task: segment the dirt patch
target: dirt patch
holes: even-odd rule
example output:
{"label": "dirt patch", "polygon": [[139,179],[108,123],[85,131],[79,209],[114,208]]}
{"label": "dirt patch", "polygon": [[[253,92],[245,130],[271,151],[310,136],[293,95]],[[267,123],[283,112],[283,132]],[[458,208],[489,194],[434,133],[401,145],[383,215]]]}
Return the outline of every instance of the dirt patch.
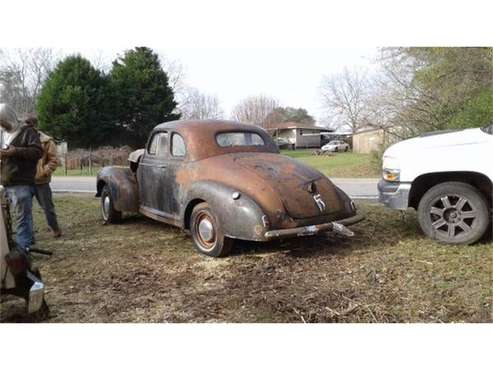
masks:
{"label": "dirt patch", "polygon": [[[367,214],[367,220],[353,227],[356,235],[352,240],[329,235],[264,244],[243,242],[237,243],[231,257],[220,259],[212,259],[196,253],[189,237],[177,229],[136,216],[128,218],[120,225],[103,226],[99,215],[98,202],[95,198],[63,196],[55,199],[65,234],[61,240],[53,240],[45,229],[45,223],[38,208],[36,212],[37,238],[39,247],[55,251],[51,258],[36,257],[48,289],[46,297],[50,307],[50,317],[44,322],[492,322],[493,291],[493,244],[490,240],[471,247],[455,247],[439,245],[421,237],[414,211],[401,215],[377,205],[359,204]],[[23,315],[23,301],[2,296],[0,320],[5,322],[34,320]]]}

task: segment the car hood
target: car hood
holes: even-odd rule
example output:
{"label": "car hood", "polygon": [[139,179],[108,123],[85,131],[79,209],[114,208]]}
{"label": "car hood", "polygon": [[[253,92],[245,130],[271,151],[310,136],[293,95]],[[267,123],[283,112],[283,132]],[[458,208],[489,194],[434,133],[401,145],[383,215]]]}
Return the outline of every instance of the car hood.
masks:
{"label": "car hood", "polygon": [[395,158],[405,156],[412,156],[416,155],[417,151],[421,152],[431,150],[435,150],[441,148],[454,147],[479,144],[483,143],[487,141],[487,135],[480,128],[475,128],[469,129],[442,133],[433,133],[406,140],[393,145],[386,150],[384,157],[391,158]]}
{"label": "car hood", "polygon": [[[202,168],[210,168],[215,175],[211,180],[219,181],[246,194],[256,201],[267,212],[282,212],[281,209],[273,209],[273,207],[284,208],[290,217],[297,219],[311,218],[316,216],[340,213],[344,211],[349,198],[341,191],[326,177],[318,171],[308,166],[303,163],[282,155],[270,153],[236,153],[210,158],[204,161]],[[318,202],[314,197],[318,195],[322,203]]]}

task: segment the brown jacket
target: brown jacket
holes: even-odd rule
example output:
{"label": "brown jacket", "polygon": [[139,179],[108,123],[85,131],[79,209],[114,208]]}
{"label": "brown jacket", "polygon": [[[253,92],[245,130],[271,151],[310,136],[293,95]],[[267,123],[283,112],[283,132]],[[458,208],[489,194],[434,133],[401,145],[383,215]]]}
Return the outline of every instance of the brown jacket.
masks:
{"label": "brown jacket", "polygon": [[57,154],[56,145],[53,139],[47,135],[39,131],[41,144],[43,149],[43,154],[42,158],[38,161],[36,175],[35,180],[36,184],[45,184],[50,182],[52,173],[55,171],[59,164],[59,159],[58,161]]}

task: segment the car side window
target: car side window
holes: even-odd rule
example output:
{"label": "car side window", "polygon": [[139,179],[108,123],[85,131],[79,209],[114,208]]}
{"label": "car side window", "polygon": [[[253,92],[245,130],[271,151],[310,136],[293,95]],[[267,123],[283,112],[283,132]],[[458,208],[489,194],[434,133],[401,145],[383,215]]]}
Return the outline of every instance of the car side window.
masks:
{"label": "car side window", "polygon": [[179,134],[175,133],[173,133],[171,143],[171,150],[172,156],[177,157],[184,157],[186,153],[186,148],[185,143],[183,139]]}
{"label": "car side window", "polygon": [[165,156],[167,145],[167,141],[168,133],[166,132],[159,132],[155,134],[154,134],[151,140],[151,142],[148,149],[148,153],[151,155],[156,156]]}

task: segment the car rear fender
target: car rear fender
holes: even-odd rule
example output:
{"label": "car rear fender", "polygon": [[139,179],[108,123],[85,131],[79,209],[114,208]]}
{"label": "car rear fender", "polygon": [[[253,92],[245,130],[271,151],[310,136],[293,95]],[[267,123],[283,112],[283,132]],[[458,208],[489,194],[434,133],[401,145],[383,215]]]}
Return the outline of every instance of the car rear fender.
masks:
{"label": "car rear fender", "polygon": [[[187,195],[186,207],[184,209],[182,216],[183,224],[185,229],[189,229],[190,225],[190,218],[192,211],[195,206],[203,201],[209,204],[221,225],[223,231],[226,236],[231,238],[247,240],[261,241],[265,240],[264,235],[268,225],[267,217],[255,201],[245,194],[239,192],[233,188],[214,181],[201,181],[193,184]],[[234,199],[238,194],[238,198]]]}
{"label": "car rear fender", "polygon": [[138,212],[139,206],[139,194],[137,181],[134,173],[129,168],[109,166],[104,168],[98,173],[97,180],[97,190],[96,197],[100,197],[103,189],[106,184],[109,187],[115,210],[122,212]]}

